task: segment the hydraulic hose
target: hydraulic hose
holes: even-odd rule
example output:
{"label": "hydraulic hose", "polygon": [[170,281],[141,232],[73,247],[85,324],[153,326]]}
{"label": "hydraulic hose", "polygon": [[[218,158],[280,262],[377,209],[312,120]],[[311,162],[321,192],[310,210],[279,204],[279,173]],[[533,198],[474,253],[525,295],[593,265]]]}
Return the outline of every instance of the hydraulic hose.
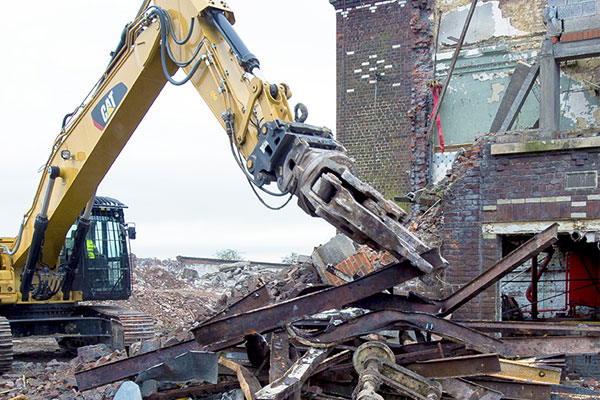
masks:
{"label": "hydraulic hose", "polygon": [[20,291],[22,296],[22,300],[27,301],[29,298],[29,294],[35,269],[41,257],[45,236],[45,232],[47,228],[48,224],[47,212],[53,187],[56,179],[60,174],[60,168],[53,166],[48,168],[49,180],[47,186],[40,213],[36,217],[34,224],[34,230],[26,262],[21,275],[21,280]]}

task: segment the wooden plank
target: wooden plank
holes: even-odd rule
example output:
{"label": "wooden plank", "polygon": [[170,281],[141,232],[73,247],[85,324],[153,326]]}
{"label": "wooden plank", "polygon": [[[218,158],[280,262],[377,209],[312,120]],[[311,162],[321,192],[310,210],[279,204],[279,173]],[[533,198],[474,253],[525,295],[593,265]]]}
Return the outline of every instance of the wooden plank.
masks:
{"label": "wooden plank", "polygon": [[234,371],[236,374],[240,387],[244,394],[246,400],[255,400],[256,398],[255,394],[262,388],[257,378],[246,368],[234,362],[223,357],[219,357],[219,364]]}
{"label": "wooden plank", "polygon": [[539,74],[539,63],[536,61],[532,66],[519,62],[514,71],[510,82],[506,90],[499,107],[489,132],[502,132],[510,130]]}

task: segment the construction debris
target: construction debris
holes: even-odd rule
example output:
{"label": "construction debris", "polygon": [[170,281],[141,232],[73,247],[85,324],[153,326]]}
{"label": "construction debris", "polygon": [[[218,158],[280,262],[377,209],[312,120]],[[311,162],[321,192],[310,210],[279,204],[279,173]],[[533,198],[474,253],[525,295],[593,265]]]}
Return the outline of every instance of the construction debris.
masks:
{"label": "construction debris", "polygon": [[[498,337],[487,333],[506,332],[510,325],[484,324],[485,333],[445,318],[518,265],[539,253],[557,240],[557,226],[553,225],[518,248],[485,273],[446,299],[429,299],[413,295],[401,296],[385,290],[425,274],[407,260],[383,266],[381,255],[374,258],[360,248],[352,250],[344,240],[334,239],[343,249],[320,249],[313,257],[318,275],[327,278],[330,286],[292,294],[285,300],[268,298],[272,291],[263,286],[213,317],[198,322],[188,330],[195,337],[176,344],[76,373],[79,390],[88,391],[124,379],[134,379],[143,386],[140,378],[151,365],[169,362],[174,356],[191,350],[218,351],[221,356],[218,381],[204,384],[186,382],[183,387],[156,390],[144,398],[155,399],[198,398],[217,393],[223,398],[242,396],[249,400],[278,400],[290,397],[380,399],[392,395],[421,400],[477,398],[486,399],[512,398],[517,390],[519,398],[542,398],[539,393],[548,393],[558,398],[598,398],[600,391],[567,385],[564,357],[579,354],[597,354],[600,350],[600,337],[589,335],[589,327],[570,326],[569,331],[558,329],[558,333],[571,336],[547,336],[552,330],[544,330],[544,336]],[[349,269],[359,258],[372,269],[362,274]],[[332,267],[344,273],[344,280],[332,271]],[[230,394],[235,388],[241,388],[240,394]],[[343,282],[332,283],[333,278],[340,278]]]}
{"label": "construction debris", "polygon": [[[0,396],[28,395],[28,399],[92,399],[142,398],[155,400],[208,398],[221,400],[344,399],[380,399],[392,397],[425,400],[454,398],[497,400],[505,398],[540,399],[592,399],[600,397],[595,380],[581,379],[567,373],[568,356],[600,353],[600,329],[596,326],[522,322],[450,321],[448,316],[525,260],[535,256],[557,240],[557,225],[552,225],[519,247],[487,271],[447,298],[427,298],[398,288],[417,287],[406,282],[422,281],[426,274],[408,261],[398,262],[388,254],[370,251],[338,237],[313,254],[312,261],[286,268],[261,268],[244,262],[206,270],[175,262],[142,262],[134,291],[147,300],[145,284],[168,291],[206,290],[207,295],[195,305],[188,299],[180,304],[203,312],[174,314],[176,328],[156,339],[137,343],[129,348],[128,356],[102,345],[79,348],[77,357],[69,362],[53,361],[43,364],[15,361],[15,373],[4,374],[0,383]],[[169,319],[161,309],[148,310],[156,306],[147,301],[144,311],[159,318]],[[219,274],[237,273],[228,285],[217,285]],[[176,303],[161,306],[176,308]]]}

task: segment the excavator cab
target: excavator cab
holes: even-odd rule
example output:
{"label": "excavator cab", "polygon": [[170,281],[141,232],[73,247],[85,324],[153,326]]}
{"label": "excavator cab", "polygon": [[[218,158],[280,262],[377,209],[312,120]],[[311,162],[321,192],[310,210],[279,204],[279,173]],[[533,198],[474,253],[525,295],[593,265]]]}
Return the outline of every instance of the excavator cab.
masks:
{"label": "excavator cab", "polygon": [[[133,228],[126,225],[123,210],[128,207],[116,199],[96,196],[89,220],[90,224],[83,250],[79,256],[78,268],[75,273],[72,290],[81,291],[83,300],[116,300],[129,298],[131,294],[131,264],[128,240]],[[72,257],[77,228],[77,221],[69,230],[65,244],[61,252],[61,262],[64,262]]]}

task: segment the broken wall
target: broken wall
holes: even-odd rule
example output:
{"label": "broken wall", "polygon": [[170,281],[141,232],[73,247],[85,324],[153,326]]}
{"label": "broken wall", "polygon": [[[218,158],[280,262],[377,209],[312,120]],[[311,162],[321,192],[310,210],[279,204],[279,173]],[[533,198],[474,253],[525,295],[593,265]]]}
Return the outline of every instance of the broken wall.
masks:
{"label": "broken wall", "polygon": [[[461,284],[469,281],[494,264],[501,256],[501,241],[504,236],[529,234],[541,231],[554,222],[560,223],[559,231],[568,235],[571,231],[594,232],[600,230],[600,193],[597,176],[600,171],[600,140],[597,136],[569,137],[552,141],[539,140],[537,130],[510,134],[484,137],[475,142],[474,146],[462,157],[457,173],[459,177],[444,194],[444,242],[443,253],[450,263],[446,276],[449,291],[453,291]],[[454,317],[460,319],[500,319],[500,306],[498,288],[490,288],[466,307],[458,311]]]}
{"label": "broken wall", "polygon": [[[546,28],[542,15],[546,5],[557,7],[559,17],[564,19],[565,38],[575,30],[599,26],[600,0],[507,0],[479,1],[440,112],[446,153],[440,153],[437,135],[433,134],[436,151],[432,152],[426,135],[433,106],[430,83],[437,79],[442,82],[446,79],[452,56],[470,6],[471,0],[391,0],[377,1],[355,0],[329,0],[336,10],[337,42],[337,137],[346,146],[351,157],[355,158],[359,175],[390,198],[424,187],[428,182],[440,180],[455,158],[457,148],[470,145],[477,134],[488,132],[516,65],[520,62],[531,64],[537,59]],[[561,65],[561,130],[588,128],[600,126],[598,86],[600,69],[599,60],[578,60]],[[512,129],[525,129],[535,126],[538,120],[540,89],[536,82]]]}
{"label": "broken wall", "polygon": [[[440,112],[445,143],[452,152],[457,146],[471,144],[475,135],[488,132],[517,62],[533,64],[538,56],[541,44],[546,32],[542,14],[547,5],[557,7],[558,18],[563,19],[565,34],[587,29],[598,30],[600,24],[597,0],[578,0],[574,1],[558,0],[519,0],[515,1],[479,1],[468,31],[464,47],[459,58]],[[561,64],[561,130],[588,128],[600,126],[598,87],[598,60],[581,60]],[[457,39],[460,35],[471,1],[467,0],[436,0],[438,48],[436,55],[437,78],[445,81]],[[538,121],[540,89],[536,82],[512,129],[517,130],[534,127]],[[437,154],[438,167],[442,156]]]}

